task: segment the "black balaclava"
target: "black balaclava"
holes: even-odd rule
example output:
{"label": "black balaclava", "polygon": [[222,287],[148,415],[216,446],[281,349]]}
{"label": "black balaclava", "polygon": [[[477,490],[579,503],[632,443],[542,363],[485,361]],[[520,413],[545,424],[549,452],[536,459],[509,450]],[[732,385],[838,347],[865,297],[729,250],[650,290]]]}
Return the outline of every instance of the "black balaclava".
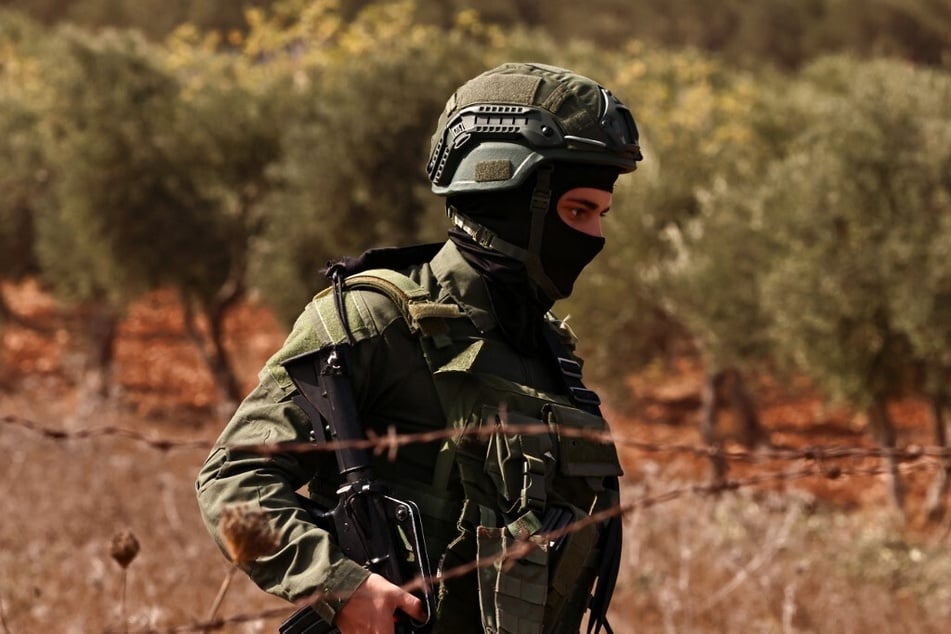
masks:
{"label": "black balaclava", "polygon": [[[604,238],[589,235],[569,227],[557,215],[557,202],[563,194],[574,188],[589,187],[611,192],[619,171],[613,167],[582,164],[556,164],[551,177],[551,197],[543,228],[539,255],[544,273],[556,287],[560,295],[553,297],[545,293],[530,276],[524,262],[477,243],[460,228],[452,227],[448,234],[465,259],[482,277],[486,283],[502,333],[513,346],[525,354],[545,344],[542,333],[543,317],[557,299],[568,296],[582,270],[604,248]],[[538,178],[534,175],[517,188],[499,192],[483,192],[451,196],[447,203],[461,215],[478,223],[504,240],[523,249],[528,248],[531,231],[531,202]]]}

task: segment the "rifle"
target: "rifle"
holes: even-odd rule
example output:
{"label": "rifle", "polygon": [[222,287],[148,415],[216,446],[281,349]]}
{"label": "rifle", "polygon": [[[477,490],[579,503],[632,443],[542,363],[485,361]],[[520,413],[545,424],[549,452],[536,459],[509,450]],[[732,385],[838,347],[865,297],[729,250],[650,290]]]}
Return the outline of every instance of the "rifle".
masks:
{"label": "rifle", "polygon": [[[414,501],[393,498],[384,483],[374,479],[367,450],[344,445],[335,450],[339,471],[346,481],[338,490],[338,504],[333,510],[324,510],[306,497],[302,503],[317,524],[329,532],[344,554],[370,571],[381,575],[397,586],[417,578],[423,582],[423,589],[416,594],[423,600],[427,618],[421,623],[400,612],[395,618],[395,634],[427,633],[435,613],[435,598],[429,582],[431,578],[420,513]],[[342,280],[339,274],[332,276],[338,301],[337,308],[348,337],[348,342],[335,345],[324,360],[319,353],[310,353],[288,360],[284,365],[299,391],[294,400],[307,414],[313,424],[316,439],[347,442],[366,439],[354,399],[349,370],[349,353],[353,339],[343,315]],[[336,628],[322,619],[310,605],[298,610],[279,627],[280,634],[329,634],[339,632]]]}

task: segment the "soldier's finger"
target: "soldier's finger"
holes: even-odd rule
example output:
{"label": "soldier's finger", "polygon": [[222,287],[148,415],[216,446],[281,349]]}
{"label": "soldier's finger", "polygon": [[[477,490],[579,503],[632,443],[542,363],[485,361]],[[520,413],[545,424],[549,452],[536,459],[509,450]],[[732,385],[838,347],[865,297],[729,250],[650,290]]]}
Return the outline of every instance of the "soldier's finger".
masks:
{"label": "soldier's finger", "polygon": [[404,592],[401,597],[400,604],[400,609],[417,621],[426,621],[426,614],[424,608],[423,603],[420,599],[409,593]]}

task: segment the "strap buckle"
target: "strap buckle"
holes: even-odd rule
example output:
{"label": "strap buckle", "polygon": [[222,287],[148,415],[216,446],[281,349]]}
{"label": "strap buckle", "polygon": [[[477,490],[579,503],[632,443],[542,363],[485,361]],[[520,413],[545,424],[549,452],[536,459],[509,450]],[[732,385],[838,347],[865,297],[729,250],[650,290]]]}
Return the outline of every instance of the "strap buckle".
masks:
{"label": "strap buckle", "polygon": [[586,388],[572,387],[570,389],[574,400],[579,403],[584,404],[598,406],[602,403],[596,392],[595,392]]}
{"label": "strap buckle", "polygon": [[576,361],[572,359],[562,357],[558,357],[557,360],[560,371],[567,377],[580,380],[582,377],[581,365]]}
{"label": "strap buckle", "polygon": [[463,231],[472,239],[481,246],[485,248],[491,248],[494,240],[496,236],[492,231],[481,225],[472,222],[460,214],[452,207],[447,207],[447,214],[455,226]]}
{"label": "strap buckle", "polygon": [[485,248],[491,248],[495,235],[495,234],[486,228],[480,226],[479,228],[472,237],[479,245]]}
{"label": "strap buckle", "polygon": [[543,461],[525,455],[523,465],[523,480],[519,506],[521,510],[529,510],[539,512],[544,510],[547,494],[545,479],[545,465]]}
{"label": "strap buckle", "polygon": [[532,194],[531,205],[530,209],[534,210],[538,210],[542,213],[547,212],[551,199],[551,190],[547,189],[540,191],[536,188]]}

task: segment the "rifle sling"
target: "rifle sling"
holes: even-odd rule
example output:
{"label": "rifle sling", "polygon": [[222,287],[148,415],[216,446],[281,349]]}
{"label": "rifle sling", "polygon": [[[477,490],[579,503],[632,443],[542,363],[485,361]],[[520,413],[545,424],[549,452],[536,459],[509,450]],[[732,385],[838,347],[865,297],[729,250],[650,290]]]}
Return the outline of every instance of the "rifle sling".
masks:
{"label": "rifle sling", "polygon": [[331,409],[330,404],[319,384],[315,354],[309,353],[285,362],[284,366],[288,374],[299,391],[293,398],[293,402],[301,408],[309,418],[313,428],[315,442],[324,443],[328,442],[328,437],[326,428],[331,418]]}

